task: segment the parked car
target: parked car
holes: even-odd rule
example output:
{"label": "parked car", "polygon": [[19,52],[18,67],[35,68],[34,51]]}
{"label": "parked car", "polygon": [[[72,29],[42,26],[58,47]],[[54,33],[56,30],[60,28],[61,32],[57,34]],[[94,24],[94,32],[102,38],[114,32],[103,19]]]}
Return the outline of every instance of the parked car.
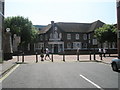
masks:
{"label": "parked car", "polygon": [[118,71],[120,68],[120,59],[112,59],[111,65],[113,70],[114,71]]}

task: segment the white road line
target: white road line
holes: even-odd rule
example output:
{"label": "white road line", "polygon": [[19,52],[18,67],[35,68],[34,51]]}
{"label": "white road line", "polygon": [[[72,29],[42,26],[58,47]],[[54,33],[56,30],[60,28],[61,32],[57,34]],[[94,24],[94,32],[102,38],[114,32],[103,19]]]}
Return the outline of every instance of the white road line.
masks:
{"label": "white road line", "polygon": [[81,77],[92,84],[96,87],[100,89],[101,90],[105,90],[99,86],[84,76],[80,74]]}
{"label": "white road line", "polygon": [[4,76],[1,78],[0,79],[0,83],[5,79],[16,69],[17,69],[17,66],[18,68],[20,64],[17,65]]}

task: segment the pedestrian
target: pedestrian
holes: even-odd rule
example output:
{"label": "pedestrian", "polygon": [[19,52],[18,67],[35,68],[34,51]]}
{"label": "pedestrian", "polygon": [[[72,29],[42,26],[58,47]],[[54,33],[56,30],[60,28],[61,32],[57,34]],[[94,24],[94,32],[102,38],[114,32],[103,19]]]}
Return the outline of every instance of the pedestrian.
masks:
{"label": "pedestrian", "polygon": [[98,49],[99,55],[101,57],[102,52],[101,48]]}
{"label": "pedestrian", "polygon": [[45,61],[47,56],[51,61],[50,55],[49,57],[50,50],[49,52],[48,46],[45,50],[46,54],[45,57]]}
{"label": "pedestrian", "polygon": [[44,61],[43,57],[44,59],[44,49],[42,47],[40,57],[41,57],[41,61]]}
{"label": "pedestrian", "polygon": [[106,53],[106,49],[105,48],[103,49],[104,57],[107,57],[105,55]]}

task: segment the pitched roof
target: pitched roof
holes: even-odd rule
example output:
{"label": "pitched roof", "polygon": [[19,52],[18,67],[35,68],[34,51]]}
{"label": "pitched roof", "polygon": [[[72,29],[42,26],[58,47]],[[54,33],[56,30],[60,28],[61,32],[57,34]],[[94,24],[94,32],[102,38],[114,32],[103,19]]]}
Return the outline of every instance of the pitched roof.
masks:
{"label": "pitched roof", "polygon": [[[67,23],[63,22],[55,23],[56,26],[60,29],[65,32],[78,32],[85,33],[94,31],[96,28],[102,27],[104,23],[99,20],[97,21],[96,21],[92,23]],[[49,30],[52,26],[50,23],[48,26],[42,29],[39,33],[42,34],[48,32],[46,31],[50,31]]]}
{"label": "pitched roof", "polygon": [[48,25],[38,32],[39,34],[43,34],[50,30],[51,26],[51,24]]}

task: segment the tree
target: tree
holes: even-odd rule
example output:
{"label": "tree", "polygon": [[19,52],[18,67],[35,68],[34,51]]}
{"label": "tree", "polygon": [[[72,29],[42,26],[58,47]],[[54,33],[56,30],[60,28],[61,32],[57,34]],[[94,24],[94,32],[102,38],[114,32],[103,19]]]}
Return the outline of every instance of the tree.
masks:
{"label": "tree", "polygon": [[116,27],[114,25],[104,24],[103,27],[101,27],[95,30],[95,36],[97,39],[101,44],[107,41],[109,43],[113,42],[117,42],[117,32],[116,34],[117,30]]}
{"label": "tree", "polygon": [[13,35],[16,34],[21,37],[21,43],[19,43],[23,46],[26,46],[28,43],[33,42],[34,38],[36,37],[36,33],[37,33],[35,29],[34,29],[31,20],[30,22],[28,18],[25,18],[21,16],[16,16],[14,17],[9,17],[5,18],[5,23],[4,21],[5,25],[5,29],[8,28],[10,28],[11,31],[10,31],[12,35],[12,39],[13,39]]}

